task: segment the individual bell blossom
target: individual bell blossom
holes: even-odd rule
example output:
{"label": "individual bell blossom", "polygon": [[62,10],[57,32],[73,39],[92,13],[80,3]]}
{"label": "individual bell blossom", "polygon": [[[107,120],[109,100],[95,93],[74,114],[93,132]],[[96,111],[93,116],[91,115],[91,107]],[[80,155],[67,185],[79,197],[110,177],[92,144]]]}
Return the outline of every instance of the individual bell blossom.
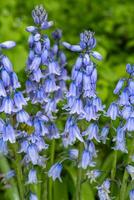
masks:
{"label": "individual bell blossom", "polygon": [[32,144],[28,146],[27,150],[27,154],[33,165],[37,165],[39,157],[37,146],[34,144]]}
{"label": "individual bell blossom", "polygon": [[119,98],[119,103],[122,105],[129,105],[129,93],[128,89],[124,89],[124,90],[121,94]]}
{"label": "individual bell blossom", "polygon": [[14,102],[16,107],[20,109],[22,109],[23,106],[27,105],[27,102],[22,93],[23,92],[18,91],[20,92],[16,92],[14,95]]}
{"label": "individual bell blossom", "polygon": [[124,119],[128,119],[131,115],[132,111],[132,107],[129,105],[126,106],[125,105],[121,111],[121,115],[123,118]]}
{"label": "individual bell blossom", "polygon": [[107,111],[107,116],[111,118],[112,120],[116,120],[116,119],[118,115],[118,105],[116,103],[112,103],[109,107]]}
{"label": "individual bell blossom", "polygon": [[68,119],[67,119],[64,131],[62,135],[63,144],[66,148],[68,145],[72,145],[76,140],[77,139],[82,142],[84,142],[82,135],[80,132],[79,128],[76,123],[74,118],[72,117],[68,117]]}
{"label": "individual bell blossom", "polygon": [[103,127],[101,131],[100,138],[100,139],[104,145],[106,143],[107,137],[109,133],[109,126],[107,125]]}
{"label": "individual bell blossom", "polygon": [[15,143],[16,141],[15,131],[10,123],[6,123],[8,124],[4,124],[2,133],[3,141],[6,141],[4,142],[9,141],[11,142],[9,143]]}
{"label": "individual bell blossom", "polygon": [[134,93],[134,81],[130,79],[128,83],[128,89],[130,94],[133,95]]}
{"label": "individual bell blossom", "polygon": [[126,70],[129,75],[133,76],[134,74],[134,65],[132,65],[128,63],[126,66]]}
{"label": "individual bell blossom", "polygon": [[1,78],[3,82],[5,88],[6,86],[8,88],[10,85],[11,81],[9,73],[4,69],[2,69],[1,74]]}
{"label": "individual bell blossom", "polygon": [[14,103],[10,96],[8,96],[4,98],[1,105],[0,110],[0,112],[5,112],[7,114],[12,114],[10,113],[14,112]]}
{"label": "individual bell blossom", "polygon": [[129,117],[126,122],[125,127],[127,131],[133,131],[134,129],[134,117]]}
{"label": "individual bell blossom", "polygon": [[120,79],[117,84],[114,90],[114,94],[118,94],[122,88],[124,83],[124,79]]}
{"label": "individual bell blossom", "polygon": [[92,157],[93,158],[97,157],[97,152],[99,152],[95,149],[95,145],[93,141],[87,141],[87,148],[89,152]]}
{"label": "individual bell blossom", "polygon": [[132,189],[129,193],[130,200],[134,200],[134,189]]}
{"label": "individual bell blossom", "polygon": [[82,152],[82,156],[81,161],[79,165],[79,167],[83,168],[84,169],[85,169],[89,166],[94,166],[94,163],[92,161],[92,157],[91,153],[87,150],[86,149]]}
{"label": "individual bell blossom", "polygon": [[13,71],[12,63],[11,62],[7,56],[3,56],[1,60],[1,63],[6,71],[9,72],[9,73]]}
{"label": "individual bell blossom", "polygon": [[18,82],[18,78],[15,72],[12,72],[10,75],[11,80],[11,84],[14,90],[15,89],[22,87],[21,86],[19,80]]}
{"label": "individual bell blossom", "polygon": [[28,178],[28,179],[27,183],[30,184],[36,184],[37,182],[37,177],[36,170],[32,169],[29,171]]}
{"label": "individual bell blossom", "polygon": [[128,175],[129,173],[132,179],[133,181],[134,179],[134,166],[130,165],[129,164],[126,168],[126,169],[128,173]]}
{"label": "individual bell blossom", "polygon": [[8,171],[4,176],[4,179],[7,180],[8,180],[14,177],[15,175],[15,171],[13,170]]}
{"label": "individual bell blossom", "polygon": [[96,182],[96,179],[101,175],[101,171],[99,170],[90,170],[92,171],[88,171],[86,174],[87,176],[90,181],[90,183]]}
{"label": "individual bell blossom", "polygon": [[17,111],[16,118],[17,122],[22,123],[27,123],[30,118],[29,114],[25,111],[23,109],[21,110],[18,112]]}
{"label": "individual bell blossom", "polygon": [[2,137],[0,139],[0,153],[4,154],[2,155],[7,155],[8,153],[7,142],[4,141]]}
{"label": "individual bell blossom", "polygon": [[77,149],[69,149],[69,157],[72,159],[76,160],[78,158],[79,152]]}
{"label": "individual bell blossom", "polygon": [[36,194],[34,193],[30,193],[30,199],[28,200],[38,200],[38,198]]}
{"label": "individual bell blossom", "polygon": [[6,41],[2,43],[0,43],[0,48],[4,49],[8,49],[12,48],[16,46],[16,43],[13,41]]}
{"label": "individual bell blossom", "polygon": [[62,181],[60,176],[61,174],[62,168],[63,168],[61,163],[54,163],[56,164],[52,165],[48,172],[48,177],[53,177],[51,178],[55,181],[58,177],[59,181]]}
{"label": "individual bell blossom", "polygon": [[115,148],[114,146],[113,149],[121,151],[125,153],[127,153],[128,152],[126,146],[126,135],[125,131],[123,127],[118,127],[117,130],[117,136],[112,140],[116,142]]}
{"label": "individual bell blossom", "polygon": [[99,129],[97,125],[98,124],[92,123],[87,129],[87,130],[83,132],[83,135],[87,136],[86,135],[88,136],[88,140],[91,140],[95,138],[98,142],[100,142],[98,132],[99,134]]}
{"label": "individual bell blossom", "polygon": [[6,97],[7,96],[5,88],[2,80],[0,80],[0,97],[3,96],[1,97]]}
{"label": "individual bell blossom", "polygon": [[101,186],[97,187],[98,191],[98,196],[100,200],[110,200],[111,199],[109,195],[110,193],[110,189],[109,191],[110,187],[110,182],[107,178],[102,184]]}

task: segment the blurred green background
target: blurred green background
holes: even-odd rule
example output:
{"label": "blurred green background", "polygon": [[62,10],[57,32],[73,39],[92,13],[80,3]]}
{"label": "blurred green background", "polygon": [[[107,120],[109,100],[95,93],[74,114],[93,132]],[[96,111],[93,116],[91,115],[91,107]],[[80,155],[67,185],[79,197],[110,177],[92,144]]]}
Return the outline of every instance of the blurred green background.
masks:
{"label": "blurred green background", "polygon": [[[98,43],[97,44],[97,49],[103,56],[103,61],[98,63],[98,72],[99,76],[98,85],[98,91],[99,95],[107,105],[113,96],[112,91],[116,83],[119,78],[125,75],[125,66],[127,62],[134,63],[134,57],[133,59],[134,49],[134,28],[133,24],[134,20],[134,7],[133,0],[102,0],[35,0],[0,0],[0,41],[11,40],[15,40],[18,46],[11,51],[7,53],[13,62],[16,72],[23,74],[22,72],[24,69],[28,51],[27,40],[29,34],[25,30],[26,26],[34,24],[31,17],[31,12],[34,6],[38,4],[43,4],[48,12],[49,19],[54,21],[55,23],[54,27],[49,31],[49,33],[56,28],[61,28],[63,31],[63,39],[71,43],[75,43],[79,42],[79,33],[86,29],[89,29],[95,32]],[[68,54],[69,63],[67,67],[71,69],[71,66],[74,61],[74,55]],[[20,75],[20,80],[24,82],[24,76]]]}

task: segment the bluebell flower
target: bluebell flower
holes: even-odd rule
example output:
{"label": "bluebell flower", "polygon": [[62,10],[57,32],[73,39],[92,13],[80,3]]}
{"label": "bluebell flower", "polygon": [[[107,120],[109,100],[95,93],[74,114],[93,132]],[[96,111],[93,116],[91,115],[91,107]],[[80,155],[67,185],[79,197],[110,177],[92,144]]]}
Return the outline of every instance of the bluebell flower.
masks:
{"label": "bluebell flower", "polygon": [[31,184],[36,184],[37,183],[37,179],[36,170],[32,169],[29,171],[28,178],[28,182],[26,183]]}
{"label": "bluebell flower", "polygon": [[16,92],[14,95],[14,100],[15,106],[21,110],[23,106],[27,105],[27,102],[22,93],[23,92],[18,91],[20,92]]}
{"label": "bluebell flower", "polygon": [[36,71],[35,70],[31,76],[31,78],[34,82],[35,81],[39,83],[40,81],[44,76],[40,69],[39,67]]}
{"label": "bluebell flower", "polygon": [[32,62],[31,65],[30,64],[28,70],[35,71],[38,69],[41,63],[41,58],[37,56],[35,57],[34,58]]}
{"label": "bluebell flower", "polygon": [[132,189],[129,193],[130,200],[134,200],[134,189]]}
{"label": "bluebell flower", "polygon": [[134,117],[129,117],[126,122],[125,127],[127,130],[128,131],[133,131],[134,129]]}
{"label": "bluebell flower", "polygon": [[11,125],[12,124],[7,123],[9,124],[5,124],[3,128],[2,137],[3,137],[3,141],[10,141],[10,143],[15,143],[16,141],[15,131]]}
{"label": "bluebell flower", "polygon": [[84,169],[86,169],[90,164],[92,157],[91,159],[90,153],[86,150],[84,150],[82,154],[81,165],[80,166]]}
{"label": "bluebell flower", "polygon": [[127,171],[130,175],[133,181],[134,179],[134,166],[130,165],[127,165],[126,169]]}
{"label": "bluebell flower", "polygon": [[78,45],[72,45],[66,42],[61,43],[63,44],[63,46],[72,51],[77,52],[81,52],[82,50],[82,48]]}
{"label": "bluebell flower", "polygon": [[9,87],[11,82],[10,77],[10,76],[6,70],[2,69],[1,74],[1,78],[5,87]]}
{"label": "bluebell flower", "polygon": [[99,143],[100,139],[99,141],[99,134],[98,136],[99,129],[97,125],[98,124],[92,123],[87,129],[87,130],[83,132],[83,135],[87,135],[88,136],[88,140],[91,140],[95,138]]}
{"label": "bluebell flower", "polygon": [[8,49],[12,48],[16,46],[16,43],[13,41],[5,41],[7,42],[0,43],[0,48],[4,49]]}
{"label": "bluebell flower", "polygon": [[96,179],[101,175],[101,171],[99,170],[91,170],[86,173],[86,174],[88,178],[90,181],[90,183],[96,182]]}
{"label": "bluebell flower", "polygon": [[5,112],[7,114],[12,114],[10,113],[14,112],[14,107],[13,100],[8,96],[3,99],[2,104],[0,108],[0,112]]}
{"label": "bluebell flower", "polygon": [[38,198],[36,194],[34,193],[30,193],[30,200],[38,200]]}
{"label": "bluebell flower", "polygon": [[124,119],[128,119],[131,115],[132,111],[132,107],[129,105],[126,106],[125,105],[121,111],[121,115],[123,118]]}
{"label": "bluebell flower", "polygon": [[40,119],[35,118],[33,122],[33,123],[35,130],[36,133],[43,136],[47,134],[48,134],[48,129],[44,123],[44,121],[42,120],[38,120]]}
{"label": "bluebell flower", "polygon": [[134,93],[134,81],[130,79],[128,83],[128,86],[129,94],[133,95]]}
{"label": "bluebell flower", "polygon": [[107,125],[103,127],[101,131],[100,139],[105,145],[109,131],[109,125],[108,127]]}
{"label": "bluebell flower", "polygon": [[93,141],[87,141],[88,145],[87,143],[87,148],[90,154],[91,155],[93,156],[91,157],[97,157],[97,152],[95,148],[95,143],[94,145]]}
{"label": "bluebell flower", "polygon": [[61,174],[62,168],[63,168],[61,163],[56,163],[53,165],[52,166],[48,172],[48,177],[53,177],[51,178],[55,181],[58,177],[59,181],[62,181],[60,176]]}
{"label": "bluebell flower", "polygon": [[92,54],[93,57],[99,60],[102,60],[102,58],[101,54],[95,51],[93,51]]}
{"label": "bluebell flower", "polygon": [[69,117],[67,118],[69,119],[67,119],[64,131],[62,135],[63,143],[65,147],[74,143],[76,140],[77,139],[82,142],[84,142],[84,141],[81,134],[79,129],[74,119],[75,118]]}
{"label": "bluebell flower", "polygon": [[60,70],[59,66],[57,62],[50,62],[48,66],[49,72],[51,74],[61,75],[60,74]]}
{"label": "bluebell flower", "polygon": [[120,105],[129,105],[129,91],[127,89],[123,89],[125,90],[121,93],[119,100]]}
{"label": "bluebell flower", "polygon": [[72,114],[77,113],[78,115],[84,112],[82,100],[78,98],[79,99],[76,99],[74,100],[70,109],[70,114]]}
{"label": "bluebell flower", "polygon": [[114,94],[115,94],[119,93],[122,88],[124,83],[124,79],[120,79],[117,84],[114,90]]}
{"label": "bluebell flower", "polygon": [[27,123],[30,118],[29,114],[25,111],[23,109],[21,110],[18,112],[17,111],[16,118],[17,122],[22,123]]}
{"label": "bluebell flower", "polygon": [[8,151],[7,144],[8,143],[4,141],[3,138],[0,138],[0,153],[4,154],[2,155],[7,155]]}
{"label": "bluebell flower", "polygon": [[118,115],[118,107],[116,103],[112,103],[109,107],[107,112],[107,116],[109,116],[112,120],[116,120],[116,119]]}
{"label": "bluebell flower", "polygon": [[38,162],[39,156],[37,146],[34,144],[32,144],[28,146],[27,150],[27,154],[33,165],[36,165]]}
{"label": "bluebell flower", "polygon": [[126,141],[125,134],[126,134],[123,127],[118,127],[117,130],[117,136],[112,140],[117,142],[116,143],[116,144],[114,148],[115,150],[119,150],[126,153],[128,152],[126,148]]}
{"label": "bluebell flower", "polygon": [[15,176],[15,171],[13,170],[8,171],[4,176],[4,179],[8,180]]}
{"label": "bluebell flower", "polygon": [[7,96],[5,88],[2,80],[0,80],[0,96],[5,97]]}
{"label": "bluebell flower", "polygon": [[52,138],[56,139],[60,137],[59,135],[59,131],[55,124],[56,123],[50,123],[50,125],[48,127],[48,134],[49,132],[48,136],[50,139],[54,139]]}
{"label": "bluebell flower", "polygon": [[15,72],[13,72],[10,74],[11,82],[13,89],[16,89],[21,87],[20,82],[19,83],[18,78]]}
{"label": "bluebell flower", "polygon": [[126,70],[129,75],[133,76],[134,74],[134,65],[128,64],[126,66]]}
{"label": "bluebell flower", "polygon": [[10,73],[11,72],[13,71],[12,63],[11,62],[8,58],[7,56],[3,56],[1,60],[1,62],[5,70]]}
{"label": "bluebell flower", "polygon": [[76,149],[69,149],[69,157],[72,159],[77,159],[78,157],[79,151]]}
{"label": "bluebell flower", "polygon": [[110,183],[108,179],[104,181],[101,186],[97,187],[98,189],[98,196],[100,200],[110,200],[111,199],[109,195],[110,191],[109,188],[110,190]]}
{"label": "bluebell flower", "polygon": [[55,80],[54,76],[51,75],[51,77],[49,76],[46,80],[44,84],[44,89],[46,93],[50,93],[58,90],[59,88],[59,86],[57,86]]}

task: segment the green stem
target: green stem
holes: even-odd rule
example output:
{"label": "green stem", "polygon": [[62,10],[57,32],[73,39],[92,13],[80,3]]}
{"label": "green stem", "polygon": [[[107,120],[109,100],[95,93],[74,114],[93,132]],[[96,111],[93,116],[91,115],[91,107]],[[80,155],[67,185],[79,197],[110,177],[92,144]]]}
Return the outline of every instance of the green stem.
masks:
{"label": "green stem", "polygon": [[[49,178],[48,183],[48,198],[49,200],[53,200],[53,183],[52,179]],[[53,138],[50,152],[50,166],[52,166],[54,162],[55,148],[55,141]]]}
{"label": "green stem", "polygon": [[[77,171],[77,175],[76,186],[76,200],[81,200],[81,187],[82,173],[82,169],[80,166]],[[81,158],[82,151],[83,147],[81,143],[80,146],[79,151],[79,155],[78,162],[80,162]]]}
{"label": "green stem", "polygon": [[111,189],[111,193],[115,192],[114,191],[114,184],[116,172],[117,156],[117,152],[115,149],[113,157],[113,164],[111,172],[111,178],[112,182]]}
{"label": "green stem", "polygon": [[[121,185],[120,195],[119,199],[121,200],[125,200],[126,194],[127,182],[128,178],[128,174],[126,170],[126,166],[124,172],[124,173],[122,181],[122,187]],[[134,145],[134,137],[131,145],[131,148],[128,154],[127,163],[127,165],[130,163],[132,154],[133,154],[133,149],[134,151],[133,147]]]}
{"label": "green stem", "polygon": [[111,179],[114,181],[116,173],[116,169],[117,157],[117,151],[114,152],[113,165],[111,173]]}
{"label": "green stem", "polygon": [[16,152],[18,152],[18,148],[17,144],[14,144],[13,146],[14,150],[15,160],[15,170],[16,168],[15,172],[16,170],[17,183],[19,192],[20,200],[24,200],[24,185],[22,172],[21,163],[21,156]]}

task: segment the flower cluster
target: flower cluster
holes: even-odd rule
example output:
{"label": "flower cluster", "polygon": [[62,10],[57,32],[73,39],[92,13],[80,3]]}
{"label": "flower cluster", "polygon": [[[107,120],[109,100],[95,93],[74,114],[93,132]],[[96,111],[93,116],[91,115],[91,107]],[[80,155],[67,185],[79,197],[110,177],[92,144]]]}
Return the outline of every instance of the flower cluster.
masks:
{"label": "flower cluster", "polygon": [[20,134],[19,128],[18,127],[20,123],[27,123],[30,117],[28,113],[23,109],[23,106],[27,105],[27,99],[25,99],[22,92],[17,90],[21,86],[18,80],[17,74],[13,71],[13,67],[11,62],[9,58],[5,55],[2,52],[3,49],[8,49],[12,48],[16,45],[15,42],[11,41],[7,41],[0,44],[0,112],[5,114],[5,115],[2,120],[1,118],[0,121],[0,151],[1,151],[6,154],[7,152],[7,144],[8,140],[11,143],[15,143]]}
{"label": "flower cluster", "polygon": [[[99,142],[99,138],[98,134],[99,130],[98,126],[96,122],[90,124],[86,131],[82,132],[78,126],[79,120],[85,120],[89,122],[92,120],[97,121],[99,117],[99,111],[103,111],[103,107],[100,99],[97,95],[96,91],[97,71],[95,62],[92,61],[92,57],[97,58],[95,59],[101,60],[102,56],[97,52],[93,50],[96,45],[96,40],[94,37],[94,33],[89,31],[85,31],[80,34],[80,41],[78,45],[72,45],[64,41],[63,44],[67,49],[76,52],[80,53],[74,65],[72,70],[71,81],[68,92],[66,94],[67,103],[64,107],[68,112],[69,117],[68,117],[63,134],[62,133],[63,143],[65,147],[66,147],[75,143],[76,139],[85,144],[85,148],[82,154],[81,162],[79,166],[85,169],[89,166],[94,166],[95,162],[92,162],[93,158],[96,157],[96,153],[95,146],[93,140],[94,139]],[[85,142],[84,136],[88,136],[87,137]]]}
{"label": "flower cluster", "polygon": [[117,136],[112,140],[116,142],[114,149],[119,150],[123,152],[128,152],[126,146],[126,133],[127,131],[130,132],[134,130],[134,110],[133,106],[134,102],[134,82],[133,78],[134,74],[133,75],[134,67],[134,66],[129,64],[126,65],[126,70],[129,76],[128,78],[123,78],[119,80],[114,90],[114,94],[120,95],[119,96],[119,98],[109,106],[107,113],[107,116],[114,120],[118,117],[120,118],[120,123],[117,129]]}

